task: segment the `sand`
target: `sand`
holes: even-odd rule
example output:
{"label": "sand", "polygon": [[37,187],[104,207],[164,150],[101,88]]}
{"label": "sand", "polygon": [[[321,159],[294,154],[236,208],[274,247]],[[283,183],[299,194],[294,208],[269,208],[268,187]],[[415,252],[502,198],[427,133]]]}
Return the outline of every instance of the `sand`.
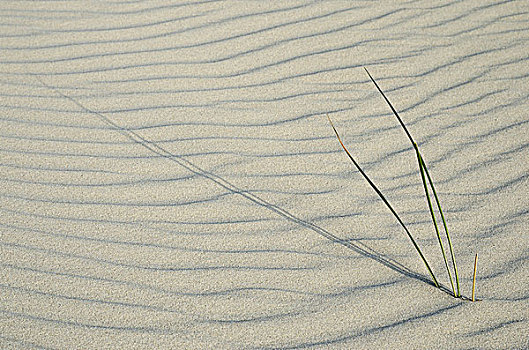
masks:
{"label": "sand", "polygon": [[[476,1],[382,1],[299,2],[209,1],[183,2],[159,1],[1,1],[0,54],[0,348],[62,349],[286,349],[309,348],[354,349],[529,349],[529,238],[526,227],[529,222],[528,175],[529,7],[525,1]],[[367,67],[394,105],[419,144],[437,188],[448,221],[458,263],[463,299],[453,297],[427,208],[412,146],[363,68]],[[349,150],[391,202],[417,240],[443,287],[435,289],[425,268],[402,228],[343,153],[324,115],[329,113]],[[479,253],[477,302],[470,302],[474,253]]]}

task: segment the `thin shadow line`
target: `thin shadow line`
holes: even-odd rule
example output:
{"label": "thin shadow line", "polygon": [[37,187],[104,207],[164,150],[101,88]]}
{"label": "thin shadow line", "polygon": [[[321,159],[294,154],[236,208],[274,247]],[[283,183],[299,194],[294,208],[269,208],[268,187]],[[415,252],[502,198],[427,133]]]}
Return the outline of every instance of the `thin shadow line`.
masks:
{"label": "thin shadow line", "polygon": [[211,181],[232,193],[237,194],[254,203],[261,206],[286,219],[307,228],[328,239],[375,261],[390,269],[408,277],[416,279],[428,284],[434,286],[430,280],[392,259],[380,253],[360,242],[351,243],[350,239],[345,240],[333,234],[320,226],[297,217],[288,211],[265,200],[254,194],[240,188],[221,177],[211,172],[205,170],[182,157],[172,153],[155,143],[145,138],[134,131],[123,127],[114,122],[100,112],[94,111],[85,106],[73,98],[63,93],[55,87],[47,84],[37,75],[32,74],[42,85],[60,95],[64,98],[70,101],[85,111],[96,116],[104,122],[115,128],[119,133],[150,151],[171,161],[183,167],[196,175],[201,176]]}

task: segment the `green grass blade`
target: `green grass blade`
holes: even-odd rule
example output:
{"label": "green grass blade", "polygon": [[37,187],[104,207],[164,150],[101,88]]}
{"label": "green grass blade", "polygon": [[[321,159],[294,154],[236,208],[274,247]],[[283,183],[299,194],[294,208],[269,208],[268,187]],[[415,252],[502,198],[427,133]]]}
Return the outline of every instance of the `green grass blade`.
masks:
{"label": "green grass blade", "polygon": [[431,268],[415,240],[404,223],[385,197],[382,193],[361,168],[352,156],[343,143],[336,129],[329,116],[327,114],[327,117],[333,129],[340,144],[347,155],[364,178],[374,190],[382,200],[396,218],[397,220],[404,229],[406,233],[425,265],[436,287],[440,287],[438,282]]}
{"label": "green grass blade", "polygon": [[461,297],[459,280],[456,262],[452,244],[446,222],[434,185],[425,163],[422,157],[419,152],[418,147],[415,141],[397,112],[389,100],[366,68],[364,67],[365,71],[380,93],[390,108],[408,137],[413,146],[415,150],[418,154],[423,164],[423,168],[435,198],[437,207],[441,216],[443,223],[444,228],[448,243],[455,275],[457,291],[457,296]]}
{"label": "green grass blade", "polygon": [[[457,292],[457,297],[461,296],[460,290],[460,286],[457,267],[454,253],[452,244],[447,225],[440,203],[438,196],[436,192],[435,187],[426,166],[424,165],[424,170],[431,188],[435,198],[436,204],[442,219],[443,225],[449,246],[450,253],[455,275]],[[422,156],[418,153],[422,163],[425,164]]]}
{"label": "green grass blade", "polygon": [[444,246],[442,242],[441,235],[438,227],[437,222],[431,200],[426,180],[425,171],[425,166],[422,158],[417,147],[416,149],[416,153],[420,171],[422,181],[425,192],[426,197],[432,220],[436,233],[442,254],[443,258],[447,271],[454,296],[457,297],[456,291],[454,287],[453,279],[450,270],[447,259]]}
{"label": "green grass blade", "polygon": [[366,68],[364,66],[364,69],[368,75],[371,80],[374,84],[387,103],[399,122],[403,129],[407,135],[411,143],[416,147],[416,144],[407,128],[395,109],[374,79]]}

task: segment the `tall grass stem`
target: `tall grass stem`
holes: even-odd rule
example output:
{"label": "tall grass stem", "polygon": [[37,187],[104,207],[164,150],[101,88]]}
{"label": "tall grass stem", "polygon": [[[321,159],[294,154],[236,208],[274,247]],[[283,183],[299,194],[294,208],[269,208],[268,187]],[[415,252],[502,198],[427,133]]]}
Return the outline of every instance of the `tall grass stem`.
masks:
{"label": "tall grass stem", "polygon": [[332,121],[328,115],[327,116],[328,120],[331,125],[340,144],[347,155],[364,178],[370,185],[382,200],[396,218],[405,231],[426,267],[436,287],[440,287],[438,282],[432,270],[425,257],[421,251],[418,245],[406,226],[397,213],[393,208],[389,202],[378,188],[361,168],[354,158],[352,156],[343,143]]}
{"label": "tall grass stem", "polygon": [[426,164],[419,151],[417,144],[414,140],[404,123],[395,109],[391,103],[367,69],[364,67],[365,70],[370,79],[374,84],[390,108],[408,137],[414,148],[423,166],[422,168],[427,178],[435,198],[437,207],[441,216],[443,223],[443,225],[448,243],[452,261],[456,281],[457,293],[453,293],[458,297],[461,297],[459,280],[457,267],[454,254],[453,247],[444,215],[441,207],[440,202],[438,197],[430,175],[427,169]]}
{"label": "tall grass stem", "polygon": [[449,246],[450,253],[455,275],[456,283],[457,293],[456,297],[461,297],[460,286],[457,267],[454,253],[452,244],[447,225],[440,203],[435,187],[422,157],[419,152],[419,155],[423,164],[423,168],[426,175],[435,198],[436,204],[442,219],[444,229]]}
{"label": "tall grass stem", "polygon": [[416,153],[420,171],[421,177],[431,216],[441,250],[443,258],[447,271],[454,296],[457,297],[456,291],[455,290],[452,276],[449,268],[444,246],[441,237],[436,218],[434,212],[429,192],[426,180],[425,173],[425,166],[422,158],[417,147],[416,149]]}

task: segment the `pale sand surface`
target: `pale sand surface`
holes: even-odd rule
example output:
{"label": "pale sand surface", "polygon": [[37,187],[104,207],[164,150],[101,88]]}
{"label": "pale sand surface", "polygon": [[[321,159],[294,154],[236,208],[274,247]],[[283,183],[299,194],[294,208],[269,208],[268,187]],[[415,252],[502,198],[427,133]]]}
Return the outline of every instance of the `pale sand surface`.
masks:
{"label": "pale sand surface", "polygon": [[[302,2],[211,1],[195,2],[149,1],[1,1],[0,6],[0,294],[0,348],[60,349],[149,348],[198,349],[310,348],[351,349],[521,349],[529,347],[529,196],[529,60],[529,4],[525,1],[350,1]],[[445,289],[450,288],[429,216],[411,144],[361,66],[367,67],[392,101],[420,145],[443,203],[456,251],[464,297],[470,297],[474,254],[479,252],[478,297],[482,300],[474,303],[452,297],[448,291],[436,289],[401,227],[344,155],[324,115],[329,113],[353,155],[387,196],[417,239]]]}

